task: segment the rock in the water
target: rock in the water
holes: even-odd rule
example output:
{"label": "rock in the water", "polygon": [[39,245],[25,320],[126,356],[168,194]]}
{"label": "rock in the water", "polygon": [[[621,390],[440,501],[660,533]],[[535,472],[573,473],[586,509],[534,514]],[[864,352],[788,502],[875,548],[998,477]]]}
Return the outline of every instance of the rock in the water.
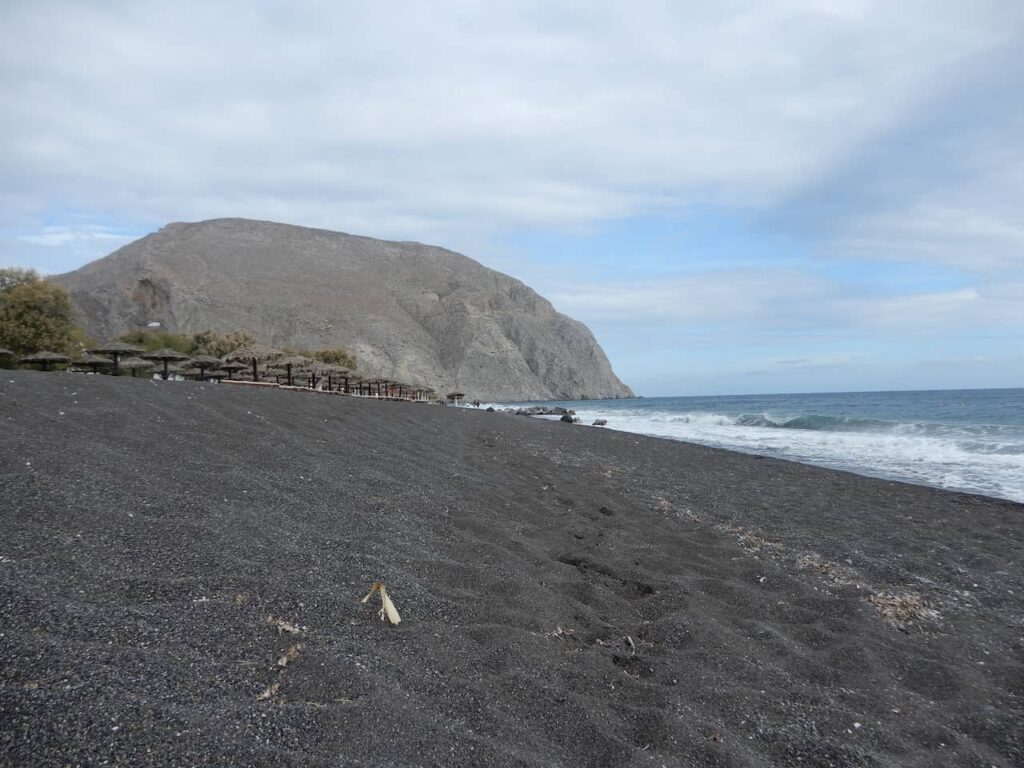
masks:
{"label": "rock in the water", "polygon": [[493,413],[495,412],[495,408],[489,406],[486,410],[486,412]]}
{"label": "rock in the water", "polygon": [[561,416],[560,421],[566,423],[574,423],[574,417],[568,414],[566,414]]}
{"label": "rock in the water", "polygon": [[52,279],[70,292],[80,319],[90,335],[103,339],[155,323],[170,333],[247,330],[268,345],[306,348],[342,347],[356,354],[359,373],[429,386],[441,392],[457,390],[484,401],[631,397],[633,392],[616,377],[603,351],[585,325],[557,312],[549,302],[521,282],[447,249],[410,242],[393,242],[283,224],[239,219],[221,219],[194,223],[174,223],[76,271]]}
{"label": "rock in the water", "polygon": [[603,419],[597,419],[593,422],[592,426],[606,426],[607,424],[607,420]]}

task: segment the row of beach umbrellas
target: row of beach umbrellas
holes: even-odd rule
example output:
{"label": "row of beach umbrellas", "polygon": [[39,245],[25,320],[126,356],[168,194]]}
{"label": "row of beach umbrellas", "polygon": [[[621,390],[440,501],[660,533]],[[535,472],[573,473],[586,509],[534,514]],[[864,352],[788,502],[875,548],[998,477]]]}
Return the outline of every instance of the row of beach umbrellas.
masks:
{"label": "row of beach umbrellas", "polygon": [[[94,374],[109,367],[115,376],[123,369],[135,376],[138,371],[159,367],[159,374],[165,380],[174,374],[201,379],[231,379],[240,371],[249,371],[253,382],[272,377],[279,382],[283,375],[286,385],[292,386],[303,378],[308,386],[329,389],[369,396],[426,399],[437,396],[434,389],[385,378],[362,378],[343,366],[324,363],[302,355],[287,355],[284,351],[264,345],[251,345],[237,349],[222,358],[209,355],[188,355],[168,347],[149,352],[140,347],[119,341],[112,341],[87,350],[85,355],[75,361],[66,355],[48,351],[42,351],[20,358],[20,363],[39,365],[42,370],[49,370],[53,365],[72,363],[77,366],[89,368]],[[457,403],[463,393],[451,393],[446,398]],[[15,356],[12,351],[0,348],[0,356]]]}

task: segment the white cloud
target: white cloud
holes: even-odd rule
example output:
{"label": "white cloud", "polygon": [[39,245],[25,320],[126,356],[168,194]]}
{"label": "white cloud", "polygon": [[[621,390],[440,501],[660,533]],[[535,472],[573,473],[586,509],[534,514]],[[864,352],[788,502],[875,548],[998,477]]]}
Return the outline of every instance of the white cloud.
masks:
{"label": "white cloud", "polygon": [[0,14],[6,32],[0,100],[4,115],[3,205],[32,209],[56,203],[158,222],[225,215],[286,215],[294,222],[413,238],[448,230],[594,221],[702,202],[765,206],[829,169],[861,144],[900,120],[917,101],[957,76],[959,64],[1005,41],[1022,13],[1009,3],[842,2],[780,0],[749,5],[659,2],[641,3],[467,4],[319,3],[288,5],[233,2],[185,7],[136,2],[7,4]]}
{"label": "white cloud", "polygon": [[721,270],[678,279],[655,281],[626,281],[613,286],[585,285],[552,292],[550,298],[559,309],[594,324],[611,321],[619,325],[687,328],[706,334],[710,328],[744,337],[764,334],[778,339],[795,332],[818,336],[880,338],[929,336],[985,330],[1018,335],[1024,333],[1024,282],[1010,282],[980,285],[944,291],[911,292],[893,296],[878,295],[794,270]]}
{"label": "white cloud", "polygon": [[126,243],[137,238],[138,236],[109,231],[90,225],[75,228],[64,226],[56,226],[46,227],[38,232],[17,235],[15,239],[29,244],[50,247],[60,247],[70,243],[91,242],[98,242],[101,247],[109,247],[117,243]]}
{"label": "white cloud", "polygon": [[[858,359],[859,350],[768,349],[781,337],[827,346],[836,340],[1005,331],[1021,335],[1024,256],[1024,158],[1018,140],[1024,128],[1022,44],[1024,4],[1011,0],[776,0],[712,3],[665,0],[465,3],[241,2],[171,4],[133,0],[0,3],[0,142],[0,245],[5,257],[62,271],[107,253],[122,241],[144,231],[170,221],[240,215],[456,247],[523,278],[532,270],[558,308],[628,341],[622,353],[672,359],[636,340],[638,326],[665,328],[731,352],[736,338],[761,347],[752,365],[807,358],[813,366]],[[588,266],[579,256],[532,265],[499,237],[536,228],[586,229],[603,221],[710,209],[736,221],[768,221],[769,235],[798,244],[791,252],[730,254],[731,271],[706,271],[726,248],[681,253],[690,277],[659,279],[639,254],[623,253],[623,276],[605,284],[583,285]],[[910,261],[965,272],[964,287],[890,290],[881,274],[872,285],[861,268],[848,282],[813,275],[805,266],[823,255],[849,262]],[[963,96],[1000,77],[1010,86],[986,99],[1005,105],[1000,115],[975,114]],[[933,143],[916,165],[898,162],[915,146],[914,124],[926,124]],[[872,174],[856,175],[865,158],[875,165]]]}

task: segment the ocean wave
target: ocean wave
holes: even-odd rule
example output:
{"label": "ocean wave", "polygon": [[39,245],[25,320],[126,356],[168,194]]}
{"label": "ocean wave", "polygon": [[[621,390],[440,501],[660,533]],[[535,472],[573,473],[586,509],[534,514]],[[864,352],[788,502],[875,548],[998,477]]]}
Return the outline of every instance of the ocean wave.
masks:
{"label": "ocean wave", "polygon": [[678,412],[622,408],[603,411],[580,403],[575,409],[585,424],[597,418],[608,418],[608,428],[687,441],[744,452],[778,457],[875,476],[1024,501],[1024,432],[1004,425],[963,425],[921,422],[904,422],[812,414],[753,413],[734,415],[709,412]]}

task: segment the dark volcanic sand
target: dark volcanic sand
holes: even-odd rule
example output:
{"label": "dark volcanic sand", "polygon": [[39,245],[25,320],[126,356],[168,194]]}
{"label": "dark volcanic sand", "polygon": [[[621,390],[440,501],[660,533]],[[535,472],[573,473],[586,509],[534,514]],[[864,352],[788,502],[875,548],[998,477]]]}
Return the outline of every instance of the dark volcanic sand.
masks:
{"label": "dark volcanic sand", "polygon": [[[507,766],[1010,766],[1024,763],[1024,590],[1022,505],[609,431],[468,410],[207,385],[4,371],[0,383],[0,765]],[[898,627],[884,618],[868,597],[886,593],[914,593],[940,614]],[[359,601],[375,579],[385,582],[405,620],[394,628]],[[299,636],[279,634],[263,622],[268,613],[308,628]],[[275,661],[296,641],[303,649],[286,668]],[[270,700],[255,700],[273,682],[279,686]]]}

